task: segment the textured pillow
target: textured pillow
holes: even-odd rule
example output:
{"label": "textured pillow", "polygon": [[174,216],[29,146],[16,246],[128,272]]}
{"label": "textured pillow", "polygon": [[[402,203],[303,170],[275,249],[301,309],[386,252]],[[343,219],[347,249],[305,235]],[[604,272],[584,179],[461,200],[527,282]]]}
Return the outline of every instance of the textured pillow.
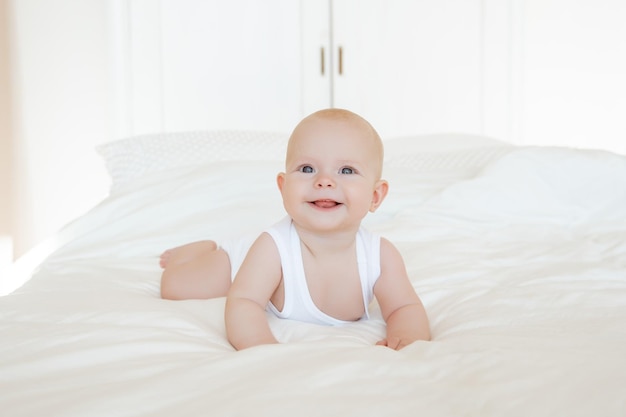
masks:
{"label": "textured pillow", "polygon": [[448,186],[457,182],[473,178],[486,166],[512,151],[515,147],[501,141],[482,136],[458,134],[434,134],[388,139],[385,143],[385,162],[383,175],[390,183],[389,196],[381,208],[381,212],[391,214],[408,204],[418,206]]}
{"label": "textured pillow", "polygon": [[431,134],[389,139],[385,141],[385,171],[400,167],[407,168],[413,171],[434,174],[439,174],[456,178],[471,177],[489,163],[499,158],[513,149],[511,145],[501,141],[482,136],[459,134]]}
{"label": "textured pillow", "polygon": [[251,160],[284,160],[288,134],[252,131],[207,131],[205,132],[187,132],[136,136],[99,145],[96,150],[103,158],[112,181],[112,191],[143,176],[180,167],[190,167],[218,161],[236,160],[240,161]]}
{"label": "textured pillow", "polygon": [[[103,158],[112,181],[111,192],[115,192],[136,180],[165,171],[193,167],[220,161],[283,161],[289,134],[257,131],[231,131],[227,130],[144,135],[118,140],[100,145],[95,149]],[[512,147],[503,142],[481,136],[457,134],[433,134],[385,139],[385,177],[391,181],[409,174],[416,180],[407,185],[412,189],[403,190],[395,189],[400,193],[410,193],[420,196],[420,201],[449,184],[458,180],[472,177],[484,166],[509,151]],[[421,188],[425,191],[420,193],[414,191]]]}

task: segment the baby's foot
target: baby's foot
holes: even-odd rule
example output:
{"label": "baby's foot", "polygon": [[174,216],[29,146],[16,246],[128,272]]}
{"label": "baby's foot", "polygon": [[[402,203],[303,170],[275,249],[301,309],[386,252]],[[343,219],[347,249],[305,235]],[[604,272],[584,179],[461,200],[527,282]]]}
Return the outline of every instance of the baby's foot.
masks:
{"label": "baby's foot", "polygon": [[168,249],[161,254],[159,258],[159,264],[161,268],[165,269],[172,254],[173,249]]}
{"label": "baby's foot", "polygon": [[159,264],[161,268],[165,268],[171,264],[175,265],[179,263],[183,263],[209,252],[213,251],[217,249],[217,245],[214,241],[208,240],[198,241],[169,249],[165,251],[160,255]]}

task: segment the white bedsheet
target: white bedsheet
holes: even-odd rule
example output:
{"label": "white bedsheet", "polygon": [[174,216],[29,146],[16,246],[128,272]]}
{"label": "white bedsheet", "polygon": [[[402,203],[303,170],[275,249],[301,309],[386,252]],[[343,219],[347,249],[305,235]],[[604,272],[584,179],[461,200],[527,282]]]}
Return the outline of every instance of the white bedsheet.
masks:
{"label": "white bedsheet", "polygon": [[158,173],[126,186],[59,233],[52,242],[56,249],[20,290],[0,298],[0,411],[5,416],[225,416],[260,415],[283,416],[626,416],[626,158],[605,152],[550,148],[510,148],[473,177],[453,181],[430,177],[406,164],[388,163],[385,174],[392,184],[389,199],[366,223],[395,242],[403,254],[413,283],[424,302],[431,321],[433,342],[417,342],[398,352],[373,345],[385,332],[376,304],[371,305],[372,319],[340,327],[325,327],[268,317],[280,344],[235,352],[226,340],[223,321],[224,299],[170,302],[159,298],[158,254],[167,247],[206,237],[218,239],[260,230],[284,215],[273,177],[282,168],[279,161],[220,162]]}

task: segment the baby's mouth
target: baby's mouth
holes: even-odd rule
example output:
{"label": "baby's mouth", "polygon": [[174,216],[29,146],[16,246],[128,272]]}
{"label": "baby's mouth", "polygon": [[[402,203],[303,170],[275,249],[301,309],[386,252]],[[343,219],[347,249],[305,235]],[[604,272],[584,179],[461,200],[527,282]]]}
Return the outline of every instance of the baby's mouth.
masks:
{"label": "baby's mouth", "polygon": [[341,204],[333,200],[326,199],[323,199],[319,200],[315,200],[310,203],[320,208],[331,208],[339,205]]}

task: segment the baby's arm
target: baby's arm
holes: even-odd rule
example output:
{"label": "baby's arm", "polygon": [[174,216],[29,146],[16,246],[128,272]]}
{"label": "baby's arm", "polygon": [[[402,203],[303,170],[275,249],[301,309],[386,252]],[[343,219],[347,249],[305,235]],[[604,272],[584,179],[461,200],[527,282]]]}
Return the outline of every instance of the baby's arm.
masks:
{"label": "baby's arm", "polygon": [[387,239],[381,239],[381,274],[374,288],[374,292],[380,306],[384,318],[387,325],[386,338],[376,343],[398,350],[417,340],[430,340],[430,332],[428,318],[422,302],[416,293],[408,277],[404,263],[400,253]]}
{"label": "baby's arm", "polygon": [[264,233],[253,243],[227,295],[225,314],[226,329],[229,342],[238,350],[262,344],[278,343],[270,329],[265,312],[266,305],[279,284],[281,277],[281,266],[279,254],[273,240],[268,234]]}

